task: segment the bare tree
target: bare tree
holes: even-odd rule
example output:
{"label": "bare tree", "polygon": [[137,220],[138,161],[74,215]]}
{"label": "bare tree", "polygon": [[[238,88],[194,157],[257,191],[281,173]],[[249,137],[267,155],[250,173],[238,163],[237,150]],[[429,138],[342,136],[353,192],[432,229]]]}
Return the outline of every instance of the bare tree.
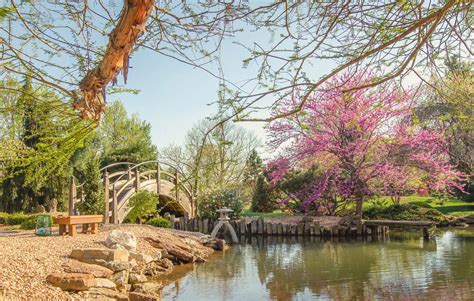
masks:
{"label": "bare tree", "polygon": [[198,123],[187,133],[185,142],[182,147],[174,145],[164,148],[160,154],[160,160],[171,162],[183,172],[191,176],[196,182],[192,184],[199,190],[195,192],[201,192],[207,189],[236,185],[240,185],[244,179],[244,173],[247,159],[255,148],[259,146],[259,142],[255,135],[248,131],[230,122],[221,123],[217,128],[211,120],[203,120]]}
{"label": "bare tree", "polygon": [[[410,74],[422,77],[425,70],[438,70],[438,57],[448,50],[472,60],[472,1],[304,1],[272,2],[268,4],[250,4],[246,1],[223,3],[219,1],[185,2],[138,0],[124,1],[122,8],[112,0],[106,4],[101,0],[93,3],[68,1],[51,3],[40,1],[18,4],[12,1],[7,5],[0,7],[2,72],[21,74],[28,73],[35,79],[62,92],[66,101],[72,100],[83,118],[98,120],[105,107],[106,87],[111,82],[116,82],[117,75],[121,70],[126,81],[130,55],[137,46],[144,47],[207,71],[221,80],[226,86],[226,96],[220,100],[223,110],[230,111],[229,117],[238,120],[270,120],[299,112],[311,92],[321,88],[330,77],[341,72],[355,73],[363,69],[376,70],[380,76],[369,85],[377,85],[388,80],[404,78]],[[241,86],[226,80],[221,72],[214,73],[208,65],[219,57],[219,50],[223,39],[250,28],[270,31],[273,39],[267,42],[254,41],[253,45],[245,45],[250,55],[245,64],[252,63],[258,66],[258,74]],[[255,118],[252,113],[273,108],[280,100],[296,93],[304,94],[293,110],[277,113],[267,118]],[[335,64],[335,68],[318,79],[312,73],[312,69],[328,62]],[[108,37],[108,45],[103,41]]]}
{"label": "bare tree", "polygon": [[[364,71],[377,73],[375,81],[353,89],[378,85],[386,81],[395,79],[402,80],[410,75],[418,77],[423,81],[434,72],[440,72],[444,56],[449,52],[472,60],[472,1],[296,1],[283,3],[279,6],[273,7],[264,14],[258,14],[253,21],[254,26],[267,28],[277,37],[269,46],[258,41],[248,48],[250,55],[246,62],[258,65],[258,75],[245,84],[250,87],[249,92],[236,91],[226,97],[225,105],[233,114],[236,120],[258,120],[269,121],[294,114],[300,111],[311,93],[319,89],[324,89],[324,83],[336,74],[344,72],[348,74],[348,80],[355,74]],[[261,118],[252,113],[275,108],[282,99],[290,97],[299,93],[301,101],[290,110],[283,112],[275,112],[270,116]],[[334,69],[318,78],[314,76],[313,70],[325,65],[333,65]]]}

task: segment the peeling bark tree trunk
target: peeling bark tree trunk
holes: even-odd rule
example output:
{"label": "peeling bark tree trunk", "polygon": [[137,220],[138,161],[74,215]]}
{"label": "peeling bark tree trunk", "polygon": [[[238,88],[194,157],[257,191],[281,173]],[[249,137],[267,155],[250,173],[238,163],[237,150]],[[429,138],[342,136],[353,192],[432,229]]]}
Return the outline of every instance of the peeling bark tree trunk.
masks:
{"label": "peeling bark tree trunk", "polygon": [[108,83],[115,80],[121,69],[126,83],[129,56],[138,38],[145,30],[146,22],[153,8],[154,0],[125,0],[124,6],[118,23],[114,30],[111,32],[108,45],[104,56],[101,62],[93,69],[89,71],[79,84],[80,91],[75,93],[74,108],[79,111],[82,118],[87,119],[99,120],[102,112],[105,110],[105,90]]}

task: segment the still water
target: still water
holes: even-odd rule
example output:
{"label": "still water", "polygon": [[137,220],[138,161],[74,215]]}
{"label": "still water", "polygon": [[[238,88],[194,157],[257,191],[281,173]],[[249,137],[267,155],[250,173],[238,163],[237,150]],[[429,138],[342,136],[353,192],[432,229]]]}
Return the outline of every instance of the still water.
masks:
{"label": "still water", "polygon": [[363,240],[333,240],[278,238],[254,238],[234,247],[223,253],[219,252],[206,263],[176,267],[162,293],[163,300],[224,300],[228,301],[275,300],[474,300],[474,229],[439,231],[436,239],[428,242],[420,238],[420,231],[403,235],[391,232],[388,239],[375,241]]}

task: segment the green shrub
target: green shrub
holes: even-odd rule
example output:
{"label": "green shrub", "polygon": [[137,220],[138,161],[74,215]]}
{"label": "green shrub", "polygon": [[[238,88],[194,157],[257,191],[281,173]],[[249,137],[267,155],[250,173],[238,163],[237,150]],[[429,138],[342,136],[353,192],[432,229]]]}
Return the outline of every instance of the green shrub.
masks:
{"label": "green shrub", "polygon": [[201,195],[198,201],[198,205],[199,215],[202,218],[206,218],[217,219],[219,215],[215,210],[225,207],[233,210],[234,211],[228,215],[233,218],[237,218],[241,216],[243,208],[243,199],[240,193],[235,189],[226,188],[228,189],[221,189],[205,194]]}
{"label": "green shrub", "polygon": [[8,215],[6,218],[6,224],[9,225],[21,225],[24,221],[28,220],[29,216],[25,214],[21,213],[15,213]]}
{"label": "green shrub", "polygon": [[[29,215],[21,213],[8,214],[6,213],[0,212],[0,224],[4,223],[5,224],[12,226],[18,226],[22,229],[35,229],[36,224],[36,220],[39,215],[43,215],[45,213],[41,213]],[[53,219],[50,215],[51,224],[53,223]]]}
{"label": "green shrub", "polygon": [[4,224],[8,223],[6,222],[9,215],[9,214],[4,212],[0,212],[0,224]]}
{"label": "green shrub", "polygon": [[386,207],[377,207],[379,206],[372,207],[364,211],[363,217],[367,219],[381,219],[404,220],[429,220],[441,224],[448,222],[448,219],[439,211],[433,208],[428,204],[407,203],[409,204],[393,205]]}
{"label": "green shrub", "polygon": [[[42,213],[37,214],[29,215],[27,220],[26,220],[20,224],[20,228],[26,230],[35,229],[36,225],[36,221],[38,216],[41,215],[45,215]],[[53,223],[53,219],[51,215],[50,217],[50,222],[51,226]]]}
{"label": "green shrub", "polygon": [[126,220],[130,222],[135,223],[140,219],[145,219],[149,216],[157,212],[158,196],[157,194],[152,192],[146,191],[140,191],[134,195],[130,200],[128,206],[132,208],[129,214],[127,215]]}
{"label": "green shrub", "polygon": [[155,217],[157,218],[153,218],[146,222],[148,223],[145,224],[151,225],[157,227],[167,228],[171,228],[172,224],[171,225],[171,221],[168,220],[160,217]]}

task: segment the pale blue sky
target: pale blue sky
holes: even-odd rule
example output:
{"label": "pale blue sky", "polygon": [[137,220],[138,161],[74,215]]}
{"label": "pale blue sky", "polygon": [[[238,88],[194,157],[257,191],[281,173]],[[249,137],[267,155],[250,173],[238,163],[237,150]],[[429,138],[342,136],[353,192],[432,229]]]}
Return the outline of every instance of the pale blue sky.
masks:
{"label": "pale blue sky", "polygon": [[[217,95],[219,80],[204,71],[179,62],[146,49],[142,49],[135,53],[131,59],[131,68],[128,74],[128,81],[126,87],[141,90],[137,95],[127,94],[111,97],[111,99],[119,99],[123,102],[130,113],[138,113],[142,119],[152,123],[152,140],[160,148],[172,143],[179,144],[183,143],[186,132],[198,121],[215,113],[216,105],[209,105],[217,100]],[[247,52],[242,48],[229,42],[224,44],[222,51],[222,59],[223,67],[227,77],[237,80],[251,77],[254,73],[252,69],[242,69],[242,60],[247,57]],[[264,124],[256,122],[250,123],[246,122],[238,124],[252,131],[264,142],[265,133],[263,129]]]}
{"label": "pale blue sky", "polygon": [[[152,123],[152,140],[160,148],[169,145],[170,143],[179,144],[183,143],[186,132],[198,121],[215,113],[216,105],[208,105],[217,100],[218,80],[205,72],[148,50],[143,49],[133,54],[130,62],[132,67],[129,71],[128,76],[127,88],[140,89],[138,95],[128,94],[116,96],[123,101],[129,113],[138,113],[142,119]],[[228,41],[223,44],[221,60],[226,77],[234,82],[250,78],[255,75],[255,66],[250,65],[247,69],[242,69],[242,60],[248,57],[248,53],[241,47]],[[263,33],[249,32],[243,33],[236,39],[240,42],[251,46],[255,40],[261,43],[269,38]],[[246,122],[238,124],[252,131],[261,139],[263,146],[265,138],[264,123],[258,122]],[[318,65],[316,61],[314,69],[307,72],[316,79],[329,71],[331,66],[326,62]]]}

